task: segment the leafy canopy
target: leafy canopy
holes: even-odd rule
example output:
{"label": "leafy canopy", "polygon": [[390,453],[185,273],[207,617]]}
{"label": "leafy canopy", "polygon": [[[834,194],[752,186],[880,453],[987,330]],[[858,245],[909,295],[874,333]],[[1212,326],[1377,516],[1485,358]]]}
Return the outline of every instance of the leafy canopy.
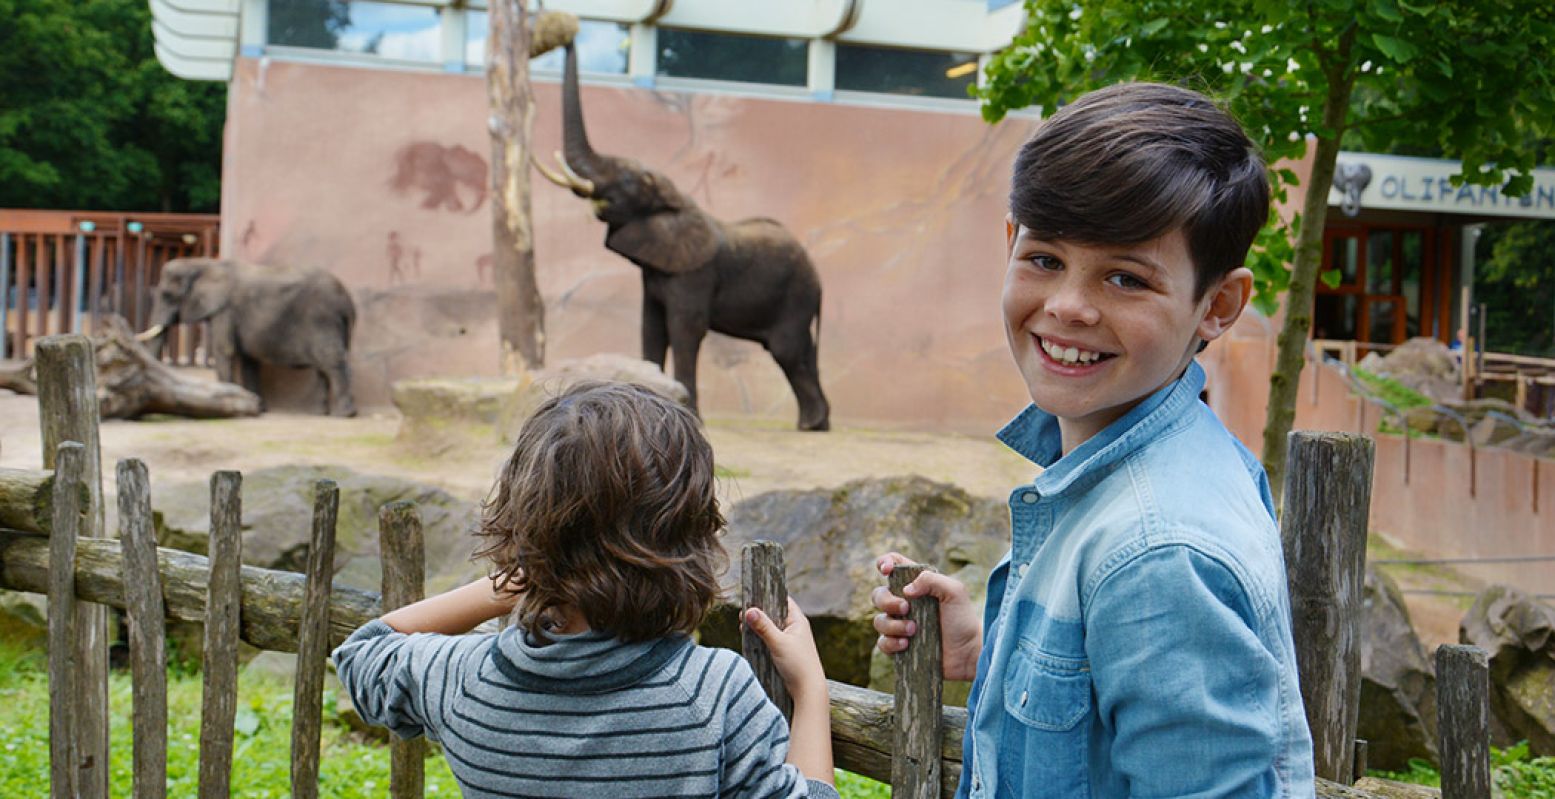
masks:
{"label": "leafy canopy", "polygon": [[[1483,185],[1503,185],[1505,194],[1520,195],[1531,189],[1535,150],[1527,143],[1548,139],[1555,127],[1555,12],[1546,0],[1244,0],[1026,0],[1027,25],[1008,48],[993,57],[980,91],[985,119],[996,122],[1009,111],[1033,105],[1051,109],[1091,89],[1129,79],[1180,83],[1217,97],[1236,115],[1271,163],[1304,156],[1307,137],[1344,138],[1344,144],[1375,152],[1428,152],[1463,161],[1460,180]],[[1249,264],[1255,274],[1255,305],[1267,315],[1277,308],[1277,295],[1290,285],[1291,243],[1300,226],[1299,216],[1287,225],[1275,217],[1256,243]],[[1284,168],[1270,170],[1276,198],[1283,201],[1298,175]],[[1325,103],[1341,102],[1338,128],[1324,126]],[[1327,184],[1308,190],[1328,192]]]}
{"label": "leafy canopy", "polygon": [[167,73],[154,56],[149,7],[145,0],[0,0],[0,185],[0,207],[129,210],[210,211],[219,205],[220,150],[226,87],[220,83],[185,81]]}

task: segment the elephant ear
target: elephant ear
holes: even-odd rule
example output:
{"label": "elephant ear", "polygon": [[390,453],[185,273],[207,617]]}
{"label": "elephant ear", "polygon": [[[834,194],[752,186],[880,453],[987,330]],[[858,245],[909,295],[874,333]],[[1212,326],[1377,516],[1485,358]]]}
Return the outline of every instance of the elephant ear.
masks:
{"label": "elephant ear", "polygon": [[690,272],[707,264],[717,252],[720,236],[715,221],[699,209],[692,207],[685,210],[662,211],[638,218],[611,230],[606,239],[607,248],[639,264],[670,273]]}
{"label": "elephant ear", "polygon": [[233,278],[231,265],[223,262],[213,262],[204,267],[192,280],[188,291],[179,307],[179,319],[187,323],[208,319],[226,307],[230,300]]}

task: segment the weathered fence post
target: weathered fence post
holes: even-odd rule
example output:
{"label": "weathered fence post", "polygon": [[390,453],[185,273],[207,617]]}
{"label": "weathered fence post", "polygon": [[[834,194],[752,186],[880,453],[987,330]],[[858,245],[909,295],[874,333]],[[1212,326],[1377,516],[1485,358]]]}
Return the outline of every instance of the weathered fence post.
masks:
{"label": "weathered fence post", "polygon": [[134,458],[117,463],[119,526],[125,567],[126,615],[132,676],[133,734],[133,788],[136,799],[159,799],[166,796],[167,772],[167,669],[165,639],[165,614],[158,563],[147,470],[144,463]]}
{"label": "weathered fence post", "polygon": [[1299,431],[1290,433],[1281,534],[1288,579],[1299,680],[1314,747],[1316,776],[1345,785],[1352,781],[1360,685],[1360,618],[1374,446],[1369,437],[1340,433]]}
{"label": "weathered fence post", "polygon": [[1365,739],[1356,739],[1355,744],[1352,784],[1363,777],[1367,776],[1368,766],[1368,741]]}
{"label": "weathered fence post", "polygon": [[1437,705],[1442,799],[1488,799],[1491,795],[1491,779],[1489,765],[1489,684],[1487,651],[1477,647],[1461,645],[1441,645],[1436,652]]}
{"label": "weathered fence post", "polygon": [[[384,505],[379,512],[380,549],[382,561],[382,609],[384,613],[424,599],[425,559],[422,522],[415,503],[408,501],[397,501]],[[424,794],[424,773],[425,743],[423,738],[404,740],[394,737],[390,744],[390,796],[394,799],[420,799]]]}
{"label": "weathered fence post", "polygon": [[[104,536],[104,516],[93,345],[84,335],[45,336],[36,343],[35,360],[44,468],[54,468],[56,452],[61,442],[77,441],[84,447],[81,477],[88,491],[79,537],[95,538]],[[75,725],[79,762],[77,788],[83,796],[107,796],[109,792],[109,740],[107,679],[108,619],[106,608],[90,602],[77,603],[74,687],[59,686],[56,690],[71,690],[77,698]]]}
{"label": "weathered fence post", "polygon": [[49,730],[51,797],[55,799],[77,799],[81,794],[78,787],[80,766],[77,733],[77,695],[73,688],[77,683],[74,644],[79,616],[75,594],[75,567],[76,541],[89,500],[84,478],[86,451],[77,441],[60,444],[55,462],[52,505],[53,517],[49,540],[48,612],[50,709]]}
{"label": "weathered fence post", "polygon": [[[896,656],[895,717],[891,784],[893,799],[937,799],[941,791],[943,715],[942,696],[943,679],[938,599],[926,596],[910,600],[909,618],[918,628],[912,645]],[[904,598],[903,589],[929,567],[921,565],[897,565],[889,577],[891,593]]]}
{"label": "weathered fence post", "polygon": [[[752,607],[759,608],[780,627],[786,624],[788,599],[784,555],[782,545],[769,541],[758,541],[742,547],[741,594],[741,610]],[[793,701],[764,643],[754,631],[742,626],[742,652],[771,700],[788,719],[792,719]]]}
{"label": "weathered fence post", "polygon": [[237,692],[237,665],[242,591],[241,474],[235,471],[218,471],[210,477],[210,523],[208,539],[209,571],[207,582],[202,664],[203,677],[199,764],[199,796],[203,799],[215,799],[230,796]]}
{"label": "weathered fence post", "polygon": [[329,648],[329,611],[339,493],[337,485],[331,480],[319,480],[316,485],[312,535],[308,555],[306,593],[299,633],[293,708],[291,768],[292,799],[316,799],[318,792],[323,680]]}

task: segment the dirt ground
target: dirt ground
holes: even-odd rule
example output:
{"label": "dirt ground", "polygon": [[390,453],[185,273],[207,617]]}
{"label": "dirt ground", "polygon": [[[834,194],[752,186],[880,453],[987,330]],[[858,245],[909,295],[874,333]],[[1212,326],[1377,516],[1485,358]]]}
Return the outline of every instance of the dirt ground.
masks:
{"label": "dirt ground", "polygon": [[[469,500],[483,499],[509,450],[496,442],[432,459],[397,442],[399,416],[391,410],[348,419],[275,412],[253,419],[195,420],[168,417],[145,421],[106,420],[100,430],[108,503],[113,503],[113,463],[132,456],[146,462],[154,486],[207,480],[212,471],[227,469],[246,471],[288,464],[340,464],[361,472],[390,475],[432,484]],[[788,420],[710,417],[707,426],[720,472],[720,495],[726,505],[769,490],[834,486],[863,477],[914,474],[958,485],[973,495],[1003,499],[1012,487],[1031,478],[1035,468],[992,438],[842,426],[828,433],[797,433]],[[41,445],[35,398],[0,390],[0,468],[41,468]],[[1410,595],[1406,598],[1415,625],[1427,647],[1457,640],[1457,623],[1468,605],[1454,598]],[[1478,588],[1449,571],[1417,572],[1393,575],[1403,586],[1466,591]],[[1407,551],[1385,546],[1371,557],[1409,557]]]}

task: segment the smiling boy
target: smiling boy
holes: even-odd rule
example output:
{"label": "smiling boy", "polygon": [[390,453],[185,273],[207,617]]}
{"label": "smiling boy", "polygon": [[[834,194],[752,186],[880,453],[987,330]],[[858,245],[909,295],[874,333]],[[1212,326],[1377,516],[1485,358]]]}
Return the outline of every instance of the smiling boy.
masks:
{"label": "smiling boy", "polygon": [[[1309,797],[1314,791],[1311,744],[1298,687],[1285,574],[1267,479],[1257,461],[1198,400],[1205,378],[1193,355],[1235,324],[1249,297],[1253,278],[1242,263],[1270,208],[1265,164],[1237,123],[1201,94],[1171,86],[1130,82],[1087,94],[1047,119],[1016,156],[1006,231],[1008,263],[1001,305],[1009,347],[1033,403],[998,434],[1001,440],[1045,471],[1011,493],[1012,548],[991,574],[981,620],[963,585],[943,575],[924,573],[905,592],[940,599],[945,677],[973,680],[959,797]],[[916,629],[903,618],[907,603],[881,588],[874,593],[881,650],[901,652]],[[907,559],[891,552],[877,564],[883,574]]]}

